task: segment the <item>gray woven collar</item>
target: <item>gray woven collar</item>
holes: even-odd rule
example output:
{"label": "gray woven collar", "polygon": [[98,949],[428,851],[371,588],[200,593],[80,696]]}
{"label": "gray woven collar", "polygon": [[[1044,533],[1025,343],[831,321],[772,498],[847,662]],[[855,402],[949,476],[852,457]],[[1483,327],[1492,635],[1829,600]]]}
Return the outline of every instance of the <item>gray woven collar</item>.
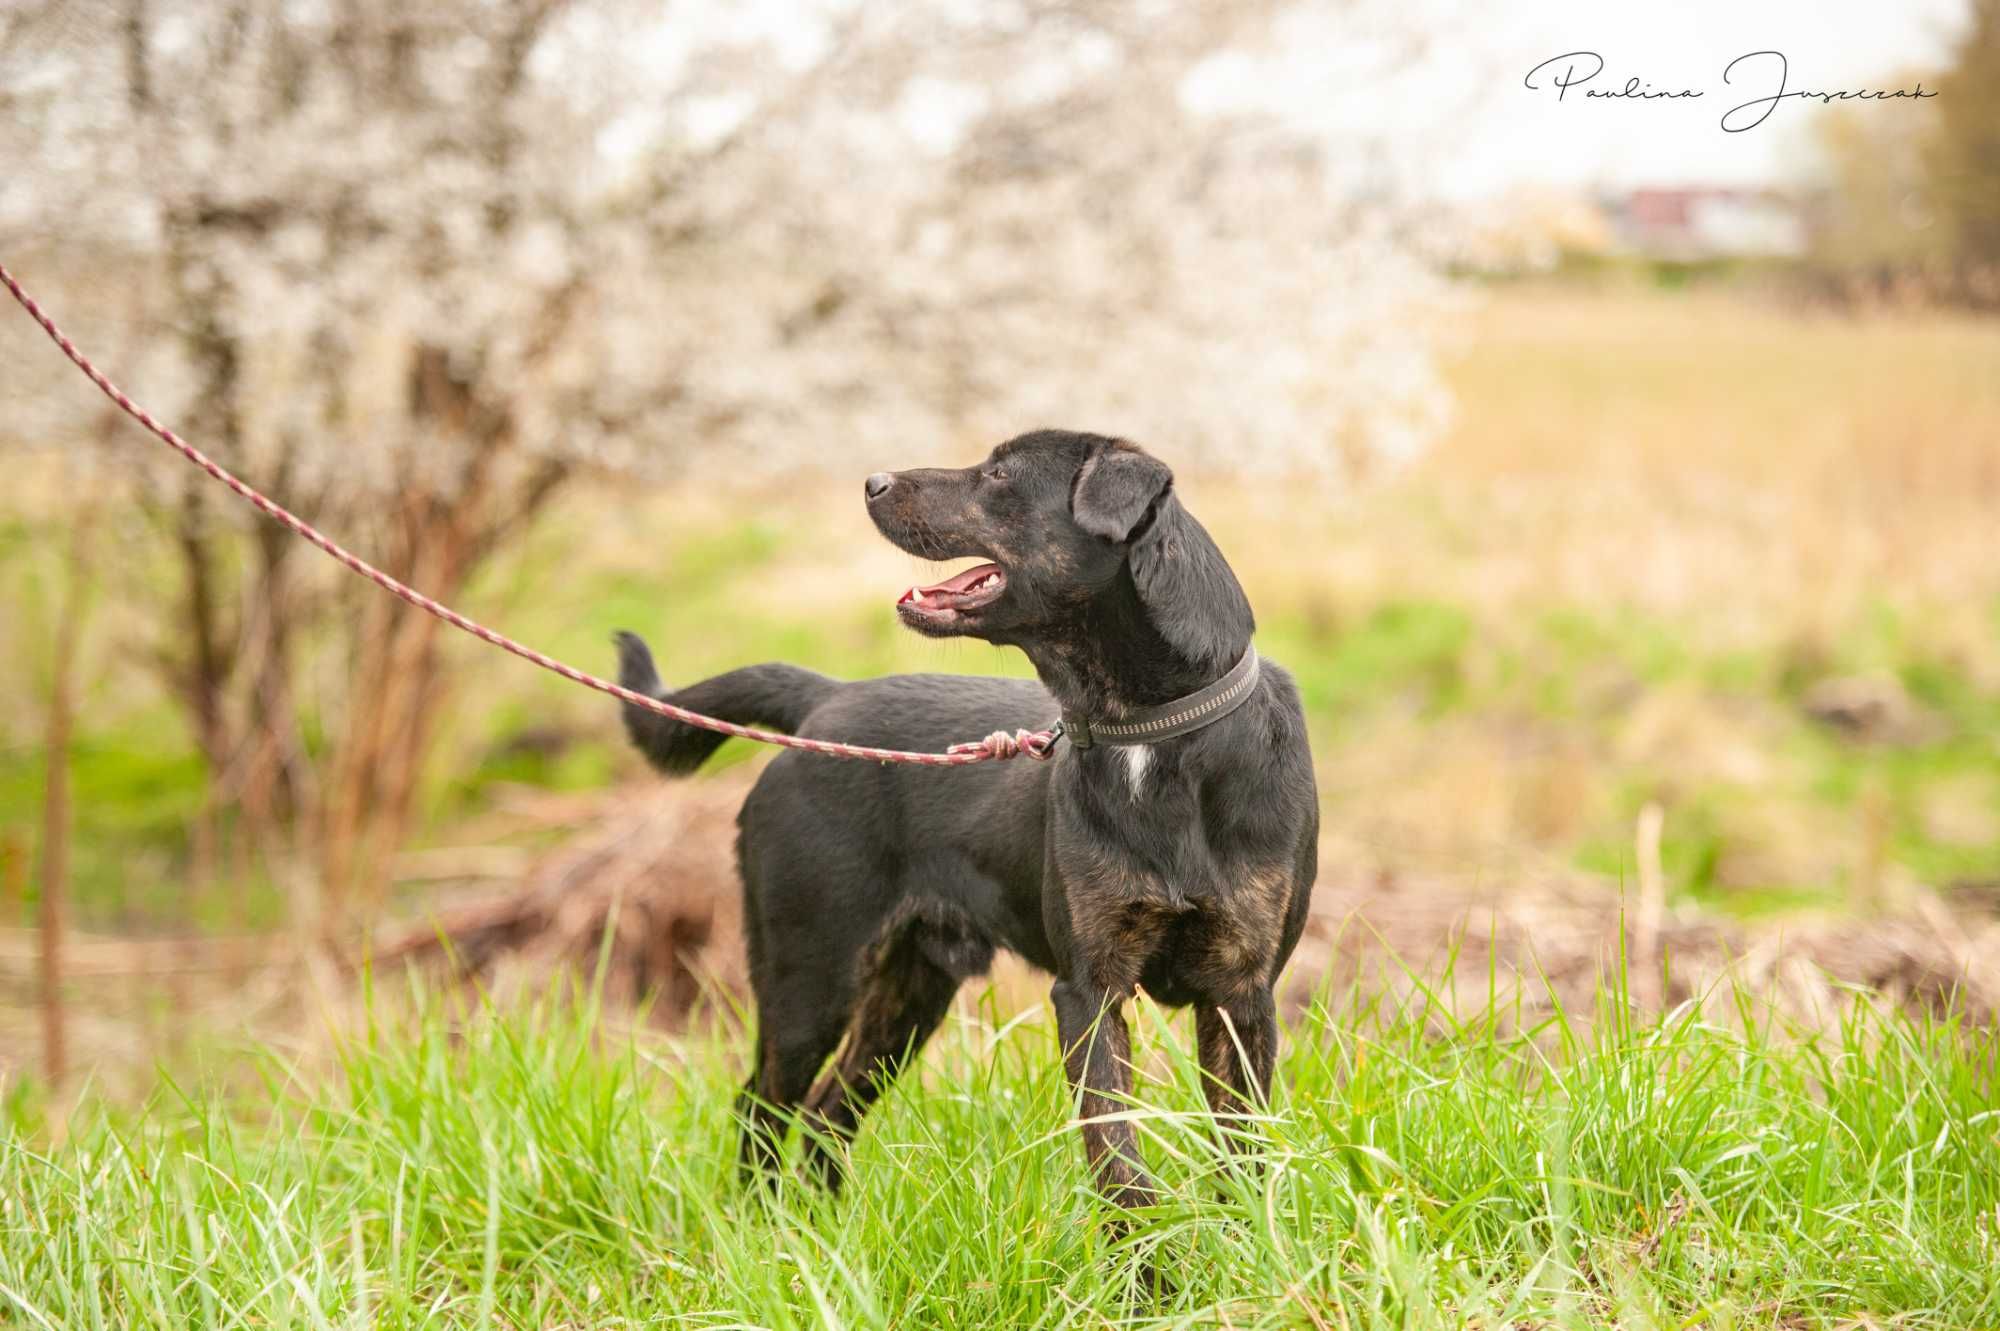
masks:
{"label": "gray woven collar", "polygon": [[1135,745],[1155,743],[1197,730],[1230,714],[1250,696],[1258,679],[1259,659],[1252,646],[1227,674],[1195,693],[1161,705],[1139,709],[1116,721],[1096,721],[1065,714],[1060,721],[1061,732],[1078,750],[1091,748],[1094,744]]}

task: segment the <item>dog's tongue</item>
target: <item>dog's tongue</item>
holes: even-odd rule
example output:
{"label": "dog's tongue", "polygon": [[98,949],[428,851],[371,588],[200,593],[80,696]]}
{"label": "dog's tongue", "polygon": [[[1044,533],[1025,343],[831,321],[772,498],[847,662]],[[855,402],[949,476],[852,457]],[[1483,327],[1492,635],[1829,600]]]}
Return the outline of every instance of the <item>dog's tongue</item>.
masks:
{"label": "dog's tongue", "polygon": [[971,567],[938,584],[919,588],[920,593],[927,597],[939,594],[955,595],[962,594],[987,577],[999,571],[996,564],[986,563]]}
{"label": "dog's tongue", "polygon": [[971,567],[938,584],[910,588],[900,600],[926,603],[967,594],[989,578],[1001,575],[997,564],[985,563]]}

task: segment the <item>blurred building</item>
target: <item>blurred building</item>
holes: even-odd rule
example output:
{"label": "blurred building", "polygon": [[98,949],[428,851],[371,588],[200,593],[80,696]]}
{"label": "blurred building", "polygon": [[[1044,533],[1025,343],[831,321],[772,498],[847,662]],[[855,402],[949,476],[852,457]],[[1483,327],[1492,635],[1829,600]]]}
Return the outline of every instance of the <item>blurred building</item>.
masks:
{"label": "blurred building", "polygon": [[1720,258],[1787,257],[1804,254],[1809,238],[1806,210],[1800,200],[1777,190],[1695,186],[1640,188],[1599,198],[1616,248],[1645,258],[1682,261]]}

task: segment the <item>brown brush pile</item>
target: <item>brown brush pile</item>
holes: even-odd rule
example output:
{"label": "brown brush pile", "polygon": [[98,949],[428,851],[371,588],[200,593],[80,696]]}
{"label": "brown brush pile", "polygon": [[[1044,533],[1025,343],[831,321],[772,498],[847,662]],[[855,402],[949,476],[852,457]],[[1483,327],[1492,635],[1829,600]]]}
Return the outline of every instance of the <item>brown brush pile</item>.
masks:
{"label": "brown brush pile", "polygon": [[727,776],[672,785],[657,783],[590,796],[537,801],[538,822],[572,830],[556,849],[534,861],[516,885],[454,902],[380,936],[373,954],[377,970],[411,964],[478,983],[497,996],[543,985],[564,970],[595,976],[601,960],[605,1000],[626,1005],[646,1004],[654,1022],[672,1027],[685,1017],[705,991],[740,994],[747,984],[734,851],[734,819],[748,782]]}
{"label": "brown brush pile", "polygon": [[1934,897],[1920,897],[1908,915],[1747,923],[1689,912],[1667,919],[1650,935],[1636,927],[1612,884],[1580,876],[1485,891],[1435,891],[1413,885],[1322,885],[1308,929],[1289,970],[1284,993],[1294,1009],[1309,1001],[1322,983],[1336,1001],[1350,990],[1416,1001],[1427,991],[1460,1017],[1484,1010],[1490,992],[1509,1015],[1507,1024],[1534,1024],[1561,1003],[1566,1012],[1587,1017],[1596,1011],[1600,990],[1616,987],[1624,955],[1623,989],[1633,1006],[1647,1011],[1697,1001],[1709,1020],[1735,1021],[1737,996],[1749,995],[1758,1010],[1808,1027],[1832,1023],[1861,993],[1936,1013],[1956,1004],[1971,1019],[1990,1023],[2000,1011],[2000,921],[1949,910]]}
{"label": "brown brush pile", "polygon": [[[1834,1020],[1858,990],[1937,1011],[1955,995],[1969,1017],[1990,1021],[2000,1010],[2000,920],[1923,896],[1901,916],[1753,924],[1671,913],[1651,928],[1632,928],[1615,887],[1580,875],[1511,884],[1505,891],[1446,889],[1409,881],[1324,882],[1283,989],[1294,1011],[1320,990],[1413,1000],[1426,988],[1462,1015],[1483,1009],[1491,986],[1515,1022],[1534,1023],[1558,1000],[1574,1015],[1595,1012],[1599,987],[1617,974],[1621,948],[1630,961],[1625,992],[1643,1009],[1698,1000],[1716,1020],[1733,1019],[1733,993],[1753,994],[1759,1007],[1812,1026]],[[745,978],[734,856],[734,818],[747,778],[732,775],[674,785],[653,784],[545,803],[545,822],[572,828],[566,840],[533,864],[514,887],[451,905],[382,938],[375,952],[378,968],[401,962],[473,980],[498,993],[541,985],[563,969],[592,975],[602,954],[607,999],[649,1003],[654,1022],[679,1023],[706,991],[740,996]],[[999,980],[1010,996],[1037,998],[1041,984],[1004,972]]]}

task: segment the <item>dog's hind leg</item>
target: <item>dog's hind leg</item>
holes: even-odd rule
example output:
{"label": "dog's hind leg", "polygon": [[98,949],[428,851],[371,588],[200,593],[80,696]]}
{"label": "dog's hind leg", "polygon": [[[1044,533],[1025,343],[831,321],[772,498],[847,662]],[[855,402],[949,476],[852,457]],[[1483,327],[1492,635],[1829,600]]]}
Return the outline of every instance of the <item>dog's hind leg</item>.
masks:
{"label": "dog's hind leg", "polygon": [[755,1066],[736,1102],[736,1114],[740,1125],[739,1170],[746,1183],[761,1173],[774,1178],[780,1166],[786,1117],[805,1099],[820,1068],[840,1042],[841,1023],[836,1014],[832,1019],[822,1017],[808,1030],[773,1030],[764,1025],[772,1019],[768,1005],[761,1013]]}
{"label": "dog's hind leg", "polygon": [[839,1154],[857,1134],[862,1118],[939,1026],[964,978],[985,972],[991,961],[994,945],[959,912],[941,902],[912,900],[893,916],[865,957],[858,995],[839,1057],[809,1097],[805,1115],[807,1164],[829,1188],[838,1189],[844,1174]]}

